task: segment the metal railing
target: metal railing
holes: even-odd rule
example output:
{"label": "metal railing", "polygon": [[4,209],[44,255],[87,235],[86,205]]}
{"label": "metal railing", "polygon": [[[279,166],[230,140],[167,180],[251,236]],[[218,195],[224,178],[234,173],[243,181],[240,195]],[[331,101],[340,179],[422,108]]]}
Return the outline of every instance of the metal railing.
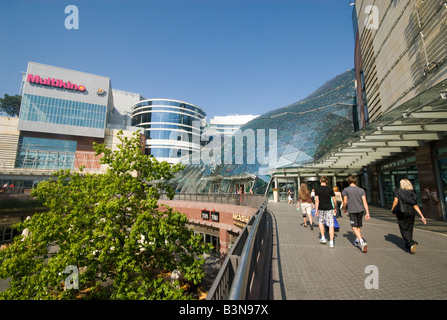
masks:
{"label": "metal railing", "polygon": [[75,159],[74,162],[69,165],[67,165],[62,162],[50,162],[40,161],[40,162],[35,159],[29,161],[17,160],[6,160],[0,159],[0,173],[4,173],[20,175],[29,175],[36,174],[41,175],[45,174],[50,175],[55,171],[62,169],[69,169],[73,171],[79,171],[79,166],[84,166],[83,172],[96,173],[105,173],[107,170],[107,166],[99,164],[99,160],[96,159],[92,160]]}
{"label": "metal railing", "polygon": [[212,286],[207,296],[206,300],[232,300],[265,299],[268,291],[272,243],[272,224],[271,217],[267,210],[267,200],[264,196],[264,201],[256,213],[250,220],[244,228],[226,257]]}
{"label": "metal railing", "polygon": [[[245,194],[247,195],[229,194],[221,194],[189,193],[177,193],[172,200],[181,201],[202,202],[206,202],[228,204],[247,206],[255,208],[259,208],[263,204],[265,200],[265,196],[263,195]],[[165,193],[160,195],[160,200],[170,200]]]}
{"label": "metal railing", "polygon": [[[270,285],[269,279],[272,247],[272,241],[273,229],[271,216],[267,210],[268,198],[263,195],[213,194],[193,193],[175,194],[173,200],[181,201],[206,202],[228,204],[243,205],[258,208],[257,212],[251,218],[241,232],[227,255],[208,293],[206,300],[231,300],[266,299]],[[159,200],[169,200],[166,194],[162,194]]]}

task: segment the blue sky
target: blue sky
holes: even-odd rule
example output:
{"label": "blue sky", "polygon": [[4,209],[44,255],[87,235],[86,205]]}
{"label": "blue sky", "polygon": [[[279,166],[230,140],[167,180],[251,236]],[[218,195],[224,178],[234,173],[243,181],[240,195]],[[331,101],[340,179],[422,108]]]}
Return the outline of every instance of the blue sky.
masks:
{"label": "blue sky", "polygon": [[[353,67],[354,40],[352,28],[352,8],[349,0],[112,0],[67,1],[60,0],[0,0],[0,96],[17,94],[20,86],[21,72],[26,70],[28,60],[110,77],[113,88],[139,93],[146,98],[167,98],[185,101],[203,108],[211,118],[217,115],[240,114],[261,114],[293,103],[303,98],[335,76]],[[71,3],[79,8],[79,30],[67,30],[64,25],[66,16],[64,8]]]}

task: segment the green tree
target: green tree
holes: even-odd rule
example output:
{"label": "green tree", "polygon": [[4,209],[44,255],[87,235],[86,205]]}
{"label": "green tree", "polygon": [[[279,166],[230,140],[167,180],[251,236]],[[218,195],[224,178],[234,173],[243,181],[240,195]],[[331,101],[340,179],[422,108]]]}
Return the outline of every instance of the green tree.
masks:
{"label": "green tree", "polygon": [[4,94],[4,98],[0,98],[0,114],[6,114],[6,115],[11,117],[15,117],[19,116],[20,107],[21,103],[21,98],[23,98],[19,95],[9,96],[8,94]]}
{"label": "green tree", "polygon": [[[105,174],[94,174],[61,170],[54,173],[53,179],[40,183],[31,194],[39,199],[50,209],[44,213],[37,213],[30,219],[15,226],[19,230],[28,229],[29,236],[17,236],[12,244],[0,253],[0,278],[11,277],[9,288],[0,294],[0,298],[7,299],[192,299],[181,288],[178,280],[174,281],[163,275],[174,270],[180,271],[184,278],[192,284],[199,284],[204,275],[202,254],[211,248],[203,243],[201,237],[186,227],[187,217],[166,206],[158,207],[159,191],[164,190],[172,197],[174,192],[164,181],[168,180],[183,167],[179,165],[173,166],[142,154],[137,132],[131,139],[118,132],[121,143],[115,151],[100,145],[94,145],[97,155],[102,155],[100,162],[109,166]],[[78,288],[68,288],[76,284],[73,274],[63,273],[68,266],[75,266],[78,271]],[[74,278],[65,284],[67,277]]]}

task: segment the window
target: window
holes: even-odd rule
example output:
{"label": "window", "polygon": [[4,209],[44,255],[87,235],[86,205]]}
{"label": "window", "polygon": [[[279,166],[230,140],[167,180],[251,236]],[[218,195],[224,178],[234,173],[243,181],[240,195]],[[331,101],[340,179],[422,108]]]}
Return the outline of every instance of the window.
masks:
{"label": "window", "polygon": [[15,166],[19,168],[50,169],[56,170],[59,169],[72,169],[73,167],[77,143],[76,141],[48,139],[29,137],[20,137],[19,142],[19,148],[16,161]]}
{"label": "window", "polygon": [[9,227],[11,226],[0,226],[0,243],[11,242],[13,237],[13,230]]}
{"label": "window", "polygon": [[195,232],[195,234],[199,234],[202,235],[204,244],[205,243],[210,243],[213,247],[214,248],[210,251],[210,255],[215,257],[219,257],[220,253],[220,238],[217,236],[212,235],[204,233],[199,232]]}
{"label": "window", "polygon": [[[90,127],[103,129],[105,125],[105,120],[106,106],[86,103],[75,101],[52,98],[25,94],[23,95],[20,117],[21,120],[35,121],[76,126],[85,127],[89,127],[89,123],[94,126],[90,126]],[[91,122],[88,120],[100,120]]]}

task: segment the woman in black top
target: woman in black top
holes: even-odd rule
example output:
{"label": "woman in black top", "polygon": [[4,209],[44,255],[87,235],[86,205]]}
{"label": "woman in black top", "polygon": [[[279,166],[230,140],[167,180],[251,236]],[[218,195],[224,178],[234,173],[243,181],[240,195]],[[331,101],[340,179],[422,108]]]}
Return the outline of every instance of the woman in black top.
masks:
{"label": "woman in black top", "polygon": [[[413,240],[413,230],[415,219],[416,212],[420,215],[423,223],[426,224],[426,220],[423,215],[417,203],[417,199],[411,183],[408,179],[401,179],[400,182],[400,189],[396,189],[394,192],[394,199],[391,210],[396,215],[400,231],[402,236],[405,241],[405,245],[407,249],[409,249],[413,255],[416,251],[417,242]],[[394,210],[397,205],[398,207],[396,209],[400,208],[400,205],[398,206],[398,201],[402,201],[403,205],[403,211],[399,210]]]}

